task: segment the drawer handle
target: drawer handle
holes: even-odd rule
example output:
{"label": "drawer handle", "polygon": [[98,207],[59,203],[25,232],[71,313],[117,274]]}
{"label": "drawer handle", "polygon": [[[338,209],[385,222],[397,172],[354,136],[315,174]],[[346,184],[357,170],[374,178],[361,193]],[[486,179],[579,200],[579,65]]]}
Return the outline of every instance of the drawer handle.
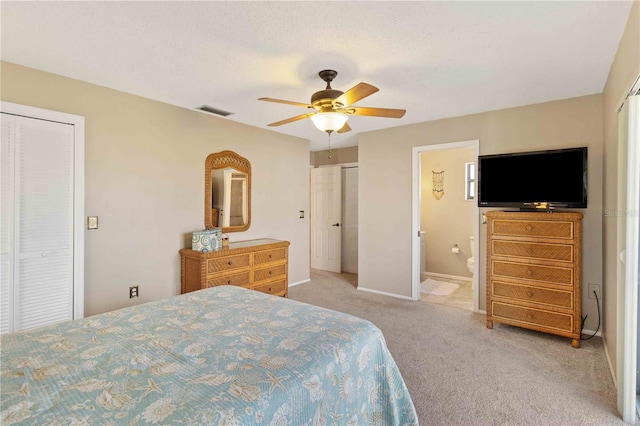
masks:
{"label": "drawer handle", "polygon": [[270,253],[269,258],[272,258],[274,256],[271,254]]}
{"label": "drawer handle", "polygon": [[232,265],[232,261],[228,261],[228,265]]}
{"label": "drawer handle", "polygon": [[530,290],[529,289],[526,293],[526,295],[530,298],[534,297],[533,296],[533,292]]}
{"label": "drawer handle", "polygon": [[531,276],[533,275],[533,271],[531,270],[527,270],[527,275]]}
{"label": "drawer handle", "polygon": [[527,248],[526,251],[526,253],[530,255],[533,254],[533,249],[529,248]]}
{"label": "drawer handle", "polygon": [[532,227],[531,226],[527,226],[526,229],[527,231],[531,231],[532,229]]}
{"label": "drawer handle", "polygon": [[269,287],[268,290],[271,294],[272,291],[272,287]]}
{"label": "drawer handle", "polygon": [[227,282],[227,284],[231,284],[231,280],[229,279]]}
{"label": "drawer handle", "polygon": [[533,315],[531,313],[527,313],[526,315],[526,319],[531,320],[533,319]]}
{"label": "drawer handle", "polygon": [[272,273],[272,271],[270,270],[268,272],[270,276]]}

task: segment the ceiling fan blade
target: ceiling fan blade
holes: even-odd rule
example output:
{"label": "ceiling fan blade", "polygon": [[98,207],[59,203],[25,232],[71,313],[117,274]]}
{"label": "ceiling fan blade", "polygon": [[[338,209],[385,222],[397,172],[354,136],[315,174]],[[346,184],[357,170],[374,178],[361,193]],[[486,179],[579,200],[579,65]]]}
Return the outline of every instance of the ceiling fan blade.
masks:
{"label": "ceiling fan blade", "polygon": [[400,118],[404,116],[407,110],[401,109],[380,108],[364,107],[350,107],[346,109],[347,113],[354,115],[363,116],[387,117],[390,118]]}
{"label": "ceiling fan blade", "polygon": [[313,106],[309,104],[299,103],[301,102],[290,101],[271,98],[260,98],[257,100],[272,102],[286,104],[302,107],[309,108],[313,108]]}
{"label": "ceiling fan blade", "polygon": [[348,132],[352,130],[348,123],[345,123],[343,127],[336,132],[339,133],[343,133]]}
{"label": "ceiling fan blade", "polygon": [[338,97],[333,100],[334,104],[339,103],[345,106],[349,106],[370,95],[378,91],[378,88],[367,83],[361,82]]}
{"label": "ceiling fan blade", "polygon": [[269,124],[267,125],[270,126],[278,126],[286,124],[304,119],[311,116],[315,114],[315,112],[311,112],[313,113],[309,113],[293,117],[283,120]]}

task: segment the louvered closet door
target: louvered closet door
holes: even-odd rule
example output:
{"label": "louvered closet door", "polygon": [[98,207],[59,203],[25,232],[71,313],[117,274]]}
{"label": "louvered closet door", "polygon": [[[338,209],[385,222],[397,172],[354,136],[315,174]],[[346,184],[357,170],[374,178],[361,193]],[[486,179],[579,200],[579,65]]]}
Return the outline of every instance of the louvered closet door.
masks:
{"label": "louvered closet door", "polygon": [[15,121],[12,116],[1,114],[1,148],[0,152],[1,174],[0,204],[1,209],[0,228],[0,335],[12,329],[10,309],[10,300],[12,296],[11,285],[13,273],[13,260],[11,248],[13,244],[13,192],[14,182],[13,153]]}
{"label": "louvered closet door", "polygon": [[14,172],[15,183],[14,194],[14,210],[13,245],[15,256],[13,260],[13,285],[8,288],[13,305],[13,331],[23,330],[49,324],[73,319],[73,147],[73,126],[59,123],[16,116],[14,120],[14,147],[15,151]]}

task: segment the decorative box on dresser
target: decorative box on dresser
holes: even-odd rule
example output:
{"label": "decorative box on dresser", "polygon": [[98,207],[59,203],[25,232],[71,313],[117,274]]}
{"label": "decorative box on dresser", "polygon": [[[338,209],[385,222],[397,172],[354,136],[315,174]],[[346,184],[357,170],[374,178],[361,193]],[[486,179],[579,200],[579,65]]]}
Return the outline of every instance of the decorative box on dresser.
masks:
{"label": "decorative box on dresser", "polygon": [[486,327],[493,328],[493,323],[502,323],[563,336],[570,337],[572,346],[579,349],[581,326],[581,223],[583,214],[575,212],[514,212],[492,211],[487,213],[487,274]]}
{"label": "decorative box on dresser", "polygon": [[181,292],[185,293],[205,288],[221,285],[235,285],[275,295],[288,297],[288,252],[289,242],[270,239],[257,239],[230,243],[227,248],[209,252],[200,252],[185,248],[180,250],[181,260]]}

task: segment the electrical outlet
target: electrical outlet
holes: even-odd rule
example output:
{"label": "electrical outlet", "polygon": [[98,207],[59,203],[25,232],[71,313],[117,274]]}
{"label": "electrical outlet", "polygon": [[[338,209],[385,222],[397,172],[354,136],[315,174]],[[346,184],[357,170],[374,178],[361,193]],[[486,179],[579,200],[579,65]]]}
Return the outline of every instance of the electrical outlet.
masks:
{"label": "electrical outlet", "polygon": [[594,291],[597,295],[597,298],[602,301],[600,290],[600,285],[591,283],[589,284],[588,285],[588,298],[595,299],[596,297],[594,294]]}
{"label": "electrical outlet", "polygon": [[138,285],[129,287],[129,298],[134,298],[138,297],[139,293],[138,292]]}

